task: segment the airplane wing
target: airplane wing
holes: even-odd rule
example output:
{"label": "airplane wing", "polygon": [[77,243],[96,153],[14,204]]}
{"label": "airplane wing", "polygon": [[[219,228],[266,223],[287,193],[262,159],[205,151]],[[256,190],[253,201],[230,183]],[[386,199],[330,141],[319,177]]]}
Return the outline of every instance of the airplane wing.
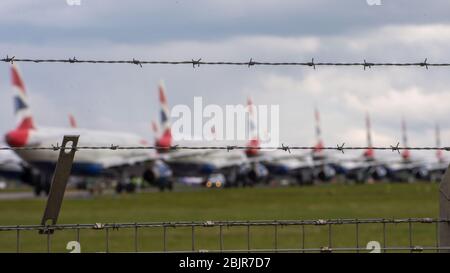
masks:
{"label": "airplane wing", "polygon": [[310,159],[310,155],[305,153],[294,153],[296,152],[291,153],[283,151],[267,151],[265,152],[260,153],[256,156],[250,157],[248,159],[249,162],[263,162],[276,161],[285,160],[296,159],[301,161],[308,160]]}
{"label": "airplane wing", "polygon": [[176,163],[174,162],[197,164],[210,164],[214,166],[219,169],[237,165],[248,163],[248,161],[245,155],[242,151],[235,150],[231,151],[219,150],[198,150],[194,151],[178,151],[171,153],[163,155],[163,160],[169,163]]}
{"label": "airplane wing", "polygon": [[149,154],[151,155],[141,155],[133,156],[125,158],[122,156],[115,156],[107,157],[101,160],[100,162],[105,169],[121,167],[131,166],[143,163],[150,162],[160,159],[160,157],[158,156],[153,155]]}

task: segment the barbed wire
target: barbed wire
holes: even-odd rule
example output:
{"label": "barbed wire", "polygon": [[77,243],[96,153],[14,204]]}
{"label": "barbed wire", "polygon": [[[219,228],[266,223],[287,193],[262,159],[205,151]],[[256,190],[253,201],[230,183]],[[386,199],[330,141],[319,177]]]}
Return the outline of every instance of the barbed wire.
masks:
{"label": "barbed wire", "polygon": [[[262,146],[258,147],[248,146],[235,146],[231,145],[221,146],[185,146],[175,145],[167,147],[168,146],[121,146],[112,144],[108,146],[79,146],[75,147],[76,150],[224,150],[228,151],[237,150],[255,150],[272,151],[279,150],[291,153],[292,150],[333,150],[343,152],[351,150],[366,150],[370,149],[375,150],[385,150],[399,153],[403,150],[432,151],[450,151],[450,147],[435,147],[431,146],[415,147],[405,146],[407,147],[400,147],[398,142],[396,145],[372,147],[368,146],[345,146],[344,142],[343,144],[318,148],[314,146],[290,146],[282,144],[281,146]],[[67,147],[63,147],[58,144],[54,145],[48,146],[35,146],[13,147],[6,146],[0,147],[0,151],[11,150],[15,151],[40,150],[50,150],[54,151],[67,150],[72,150],[73,148],[69,146]]]}
{"label": "barbed wire", "polygon": [[179,60],[175,61],[163,60],[141,60],[133,58],[128,60],[111,60],[89,59],[77,59],[76,57],[60,59],[56,59],[22,58],[10,57],[8,55],[0,60],[2,62],[9,63],[20,62],[43,63],[52,63],[87,64],[130,64],[142,66],[143,65],[192,65],[193,68],[198,67],[201,65],[215,65],[238,66],[245,66],[249,67],[254,66],[300,66],[311,67],[314,69],[319,66],[333,66],[337,67],[350,66],[359,66],[365,68],[363,69],[374,67],[390,67],[394,66],[399,67],[424,67],[428,70],[428,67],[449,67],[450,63],[445,62],[441,63],[429,63],[427,58],[419,62],[369,62],[365,60],[358,62],[316,62],[314,58],[306,62],[278,62],[256,61],[251,58],[247,61],[203,61],[202,58],[187,60]]}

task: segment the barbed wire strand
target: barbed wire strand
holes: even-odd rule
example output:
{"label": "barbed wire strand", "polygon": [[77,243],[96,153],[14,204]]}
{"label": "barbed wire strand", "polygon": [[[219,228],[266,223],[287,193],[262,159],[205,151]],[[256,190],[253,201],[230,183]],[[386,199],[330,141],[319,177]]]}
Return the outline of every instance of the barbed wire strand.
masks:
{"label": "barbed wire strand", "polygon": [[315,62],[314,58],[306,62],[297,62],[293,61],[287,62],[279,62],[257,61],[253,60],[253,58],[249,58],[249,61],[203,61],[202,58],[187,60],[178,60],[174,61],[166,60],[141,60],[134,58],[127,60],[112,60],[90,59],[78,59],[75,57],[61,59],[37,58],[16,58],[16,56],[9,57],[7,54],[6,57],[0,59],[1,62],[10,63],[19,62],[42,63],[58,63],[81,64],[129,64],[138,65],[141,67],[144,65],[192,65],[193,68],[198,67],[201,65],[215,65],[238,66],[245,66],[249,67],[254,66],[301,66],[310,67],[314,69],[319,66],[333,66],[337,67],[350,66],[359,66],[364,68],[381,67],[423,67],[427,69],[430,67],[449,67],[450,63],[446,62],[440,63],[429,63],[427,58],[419,62],[369,62],[364,59],[362,62]]}
{"label": "barbed wire strand", "polygon": [[[265,147],[241,146],[233,146],[229,145],[223,146],[184,146],[176,145],[168,147],[158,146],[121,146],[112,144],[108,146],[77,146],[75,150],[224,150],[228,151],[237,150],[265,150],[270,151],[279,150],[291,153],[292,150],[333,150],[343,152],[351,150],[366,150],[370,149],[375,150],[386,150],[394,152],[399,152],[403,150],[434,151],[440,150],[441,151],[450,151],[450,147],[426,147],[428,146],[420,147],[400,147],[399,144],[381,147],[357,146],[344,146],[344,144],[319,148],[312,146],[288,146],[283,144],[280,146]],[[35,146],[13,147],[6,146],[0,147],[0,151],[11,150],[15,151],[38,150],[50,150],[54,151],[65,150],[70,150],[74,148],[70,147],[63,147],[58,145],[44,146]]]}

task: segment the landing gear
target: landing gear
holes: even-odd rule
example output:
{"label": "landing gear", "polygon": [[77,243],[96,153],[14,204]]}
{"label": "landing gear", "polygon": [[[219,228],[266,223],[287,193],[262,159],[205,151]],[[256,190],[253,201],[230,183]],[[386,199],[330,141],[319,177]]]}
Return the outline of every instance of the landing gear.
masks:
{"label": "landing gear", "polygon": [[36,196],[40,196],[43,191],[46,196],[49,194],[51,185],[51,181],[49,177],[45,175],[41,175],[39,174],[33,177],[34,183],[34,189],[33,189]]}
{"label": "landing gear", "polygon": [[356,183],[359,184],[363,184],[368,180],[369,176],[366,171],[367,170],[362,169],[357,171],[354,178]]}
{"label": "landing gear", "polygon": [[121,193],[123,192],[132,193],[136,191],[136,185],[135,185],[132,183],[123,183],[119,182],[116,186],[116,193]]}
{"label": "landing gear", "polygon": [[316,178],[321,181],[324,182],[329,182],[336,176],[336,172],[332,166],[328,165],[323,165],[318,167],[318,170],[316,170]]}
{"label": "landing gear", "polygon": [[248,173],[247,178],[249,182],[248,184],[250,184],[252,186],[259,182],[259,176],[257,170],[254,168],[252,168]]}
{"label": "landing gear", "polygon": [[149,184],[149,185],[157,187],[161,192],[168,188],[169,192],[173,190],[173,180],[172,173],[169,167],[161,161],[157,161],[159,162],[155,162],[155,163],[152,167],[145,170],[142,176],[143,180]]}
{"label": "landing gear", "polygon": [[253,163],[250,168],[245,178],[246,183],[250,186],[253,186],[260,183],[261,184],[267,184],[269,180],[269,172],[265,166],[263,164],[259,163]]}
{"label": "landing gear", "polygon": [[49,194],[51,185],[51,176],[49,175],[44,174],[40,172],[36,169],[29,167],[24,169],[24,172],[22,176],[22,181],[27,184],[28,184],[33,187],[33,191],[36,196],[40,196],[43,191],[47,196]]}
{"label": "landing gear", "polygon": [[313,171],[311,170],[305,170],[307,169],[299,171],[299,172],[296,176],[296,180],[298,185],[313,185],[314,183],[314,178]]}

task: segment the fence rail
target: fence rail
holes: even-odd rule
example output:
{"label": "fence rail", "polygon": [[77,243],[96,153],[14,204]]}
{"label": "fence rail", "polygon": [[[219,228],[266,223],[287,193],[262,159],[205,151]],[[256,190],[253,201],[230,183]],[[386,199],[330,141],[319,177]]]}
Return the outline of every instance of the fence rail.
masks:
{"label": "fence rail", "polygon": [[[20,234],[26,231],[35,231],[44,234],[39,236],[46,236],[47,251],[51,252],[51,241],[55,233],[69,230],[76,231],[76,241],[80,242],[82,230],[91,230],[95,232],[104,233],[104,252],[110,252],[111,236],[112,232],[120,230],[132,230],[133,237],[134,252],[144,251],[139,249],[140,242],[139,233],[147,229],[156,229],[162,231],[161,242],[163,246],[161,250],[151,252],[325,252],[367,252],[371,251],[386,252],[397,252],[401,251],[416,252],[432,252],[450,251],[450,247],[441,246],[439,240],[439,224],[450,225],[450,219],[420,218],[392,219],[377,218],[375,219],[331,219],[301,220],[270,220],[248,221],[208,221],[186,222],[153,222],[131,223],[110,223],[76,224],[40,225],[26,225],[0,226],[0,236],[7,232],[15,232],[16,238],[16,251],[21,252],[20,246],[23,242]],[[191,246],[190,250],[168,250],[169,231],[173,228],[188,228],[190,235]],[[282,248],[279,239],[281,228],[289,226],[298,227],[301,232],[301,242],[297,248]],[[224,228],[230,229],[234,227],[243,227],[242,238],[246,247],[231,249],[224,249]],[[319,247],[306,247],[305,242],[309,238],[304,227],[315,227],[321,226],[326,227],[327,244]],[[378,246],[369,246],[361,241],[361,227],[365,225],[380,225],[382,232],[382,239]],[[332,229],[341,225],[354,227],[354,245],[339,246],[333,247],[333,237],[339,232]],[[219,245],[218,249],[202,249],[196,247],[197,241],[201,235],[202,228],[216,229]],[[405,240],[410,242],[406,245],[388,245],[388,225],[405,225],[408,230]],[[413,227],[417,225],[429,225],[436,233],[432,232],[428,235],[434,238],[434,245],[418,245],[413,242]],[[271,230],[272,234],[273,248],[251,248],[251,238],[265,234]],[[265,228],[266,233],[256,233],[254,228]]]}

